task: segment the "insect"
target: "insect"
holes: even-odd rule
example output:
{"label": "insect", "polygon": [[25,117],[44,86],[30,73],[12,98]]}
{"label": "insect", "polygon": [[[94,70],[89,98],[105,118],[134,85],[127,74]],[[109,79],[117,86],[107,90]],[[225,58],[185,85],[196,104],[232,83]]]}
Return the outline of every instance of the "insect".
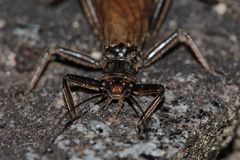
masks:
{"label": "insect", "polygon": [[[214,72],[211,68],[194,42],[187,32],[180,30],[175,31],[164,40],[159,42],[145,53],[141,52],[148,37],[157,33],[161,27],[170,5],[171,0],[116,0],[81,0],[80,2],[84,13],[94,31],[100,38],[103,46],[102,57],[99,61],[92,58],[87,54],[82,52],[78,52],[59,47],[59,48],[50,49],[44,56],[40,64],[36,70],[28,88],[29,92],[33,90],[41,76],[52,56],[57,56],[81,65],[95,69],[102,69],[102,77],[98,80],[78,75],[68,74],[63,78],[63,95],[69,112],[72,118],[78,117],[70,86],[71,84],[75,84],[85,89],[92,91],[97,94],[92,98],[101,97],[105,100],[102,109],[106,109],[113,101],[117,101],[117,108],[116,116],[120,113],[124,106],[124,102],[135,104],[131,106],[135,112],[140,116],[136,125],[141,126],[145,121],[151,117],[157,107],[163,99],[165,88],[162,84],[145,84],[137,83],[136,76],[140,69],[151,65],[156,62],[170,49],[180,42],[190,48],[192,52],[204,69],[209,72]],[[143,110],[133,96],[147,96],[149,95],[155,95],[153,101]]]}

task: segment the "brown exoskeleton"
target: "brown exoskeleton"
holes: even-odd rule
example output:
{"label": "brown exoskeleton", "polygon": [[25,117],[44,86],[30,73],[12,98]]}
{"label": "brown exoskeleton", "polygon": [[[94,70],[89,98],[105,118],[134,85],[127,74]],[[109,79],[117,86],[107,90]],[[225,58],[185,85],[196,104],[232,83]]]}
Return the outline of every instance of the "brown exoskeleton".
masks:
{"label": "brown exoskeleton", "polygon": [[[106,99],[104,108],[108,107],[113,100],[118,100],[118,110],[117,115],[122,110],[124,101],[130,102],[139,108],[132,106],[136,113],[141,112],[141,115],[137,123],[138,126],[142,125],[153,113],[163,98],[165,87],[161,84],[141,84],[137,83],[136,76],[139,70],[152,64],[159,60],[169,49],[180,43],[184,44],[192,50],[192,52],[202,66],[206,71],[214,73],[198,48],[190,36],[186,32],[179,30],[174,32],[163,41],[158,43],[145,53],[142,52],[143,42],[146,41],[146,35],[152,35],[159,31],[162,25],[170,4],[171,0],[85,0],[81,0],[80,2],[84,12],[95,33],[99,35],[103,45],[102,60],[96,60],[84,53],[72,51],[68,49],[60,48],[53,49],[46,53],[36,71],[29,86],[28,90],[32,91],[36,85],[41,75],[52,56],[59,56],[75,63],[95,69],[103,69],[102,77],[98,80],[77,75],[67,74],[63,79],[63,93],[67,106],[69,112],[72,118],[76,118],[77,114],[70,87],[71,82],[83,88],[93,91],[98,95],[94,97],[102,97]],[[133,97],[133,95],[140,96],[155,95],[155,98],[144,111]]]}

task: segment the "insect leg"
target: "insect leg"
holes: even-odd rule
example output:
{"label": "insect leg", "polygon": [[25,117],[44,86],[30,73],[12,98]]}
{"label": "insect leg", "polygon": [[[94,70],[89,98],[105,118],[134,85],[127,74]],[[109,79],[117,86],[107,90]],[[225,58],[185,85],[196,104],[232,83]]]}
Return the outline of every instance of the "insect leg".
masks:
{"label": "insect leg", "polygon": [[142,114],[143,112],[143,110],[140,105],[133,96],[130,96],[129,99],[131,102],[135,103],[138,108],[141,112]]}
{"label": "insect leg", "polygon": [[70,82],[76,84],[82,88],[84,88],[92,91],[99,92],[99,86],[100,82],[96,80],[89,78],[81,76],[69,74],[67,74],[63,79],[63,92],[64,98],[66,102],[68,109],[69,112],[72,118],[74,118],[78,115],[76,115],[76,110],[73,99],[71,92],[70,86],[69,84]]}
{"label": "insect leg", "polygon": [[115,114],[114,119],[117,119],[121,112],[124,107],[123,101],[121,99],[118,103],[117,107],[118,109],[116,113]]}
{"label": "insect leg", "polygon": [[[131,97],[127,98],[126,97],[126,101],[129,106],[132,107],[132,108],[138,117],[140,117],[139,113],[135,106],[134,105],[135,101],[134,103],[132,99],[129,98]],[[142,113],[143,113],[143,112],[142,111]]]}
{"label": "insect leg", "polygon": [[98,18],[97,19],[97,14],[94,7],[94,1],[92,0],[81,0],[80,2],[79,0],[82,10],[84,13],[88,21],[88,22],[91,26],[92,27],[95,34],[100,34],[98,33],[100,29],[99,23],[100,25]]}
{"label": "insect leg", "polygon": [[35,87],[45,69],[52,57],[52,56],[56,56],[55,55],[65,59],[73,62],[77,64],[83,65],[92,68],[101,68],[100,62],[88,56],[81,52],[77,52],[62,48],[58,47],[57,48],[49,50],[50,51],[46,52],[40,64],[35,71],[32,79],[29,86],[28,87],[27,92],[31,92]]}
{"label": "insect leg", "polygon": [[191,49],[194,55],[197,59],[203,68],[207,71],[211,73],[215,73],[215,71],[211,69],[211,68],[207,62],[203,55],[195,43],[192,39],[189,34],[181,30],[177,30],[166,39],[162,42],[157,44],[151,49],[150,50],[143,59],[143,66],[141,67],[145,67],[150,65],[154,63],[162,57],[167,51],[175,46],[179,43],[182,43]]}
{"label": "insect leg", "polygon": [[139,126],[143,124],[147,119],[151,117],[157,107],[160,103],[162,101],[165,89],[163,85],[159,84],[139,84],[135,85],[132,92],[134,92],[132,93],[139,96],[150,95],[156,95],[154,99],[147,108],[146,108],[141,116],[138,121],[137,125]]}
{"label": "insect leg", "polygon": [[156,0],[154,7],[154,11],[152,13],[149,26],[149,30],[150,32],[153,31],[152,35],[153,34],[159,33],[158,32],[161,28],[167,14],[169,7],[171,3],[171,0]]}
{"label": "insect leg", "polygon": [[100,108],[102,110],[107,110],[110,105],[112,101],[111,97],[108,97],[106,101]]}

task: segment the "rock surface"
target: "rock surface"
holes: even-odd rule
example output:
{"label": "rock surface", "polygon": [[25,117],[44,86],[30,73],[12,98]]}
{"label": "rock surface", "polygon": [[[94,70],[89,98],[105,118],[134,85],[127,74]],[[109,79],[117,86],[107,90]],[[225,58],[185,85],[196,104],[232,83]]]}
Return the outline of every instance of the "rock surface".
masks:
{"label": "rock surface", "polygon": [[[34,69],[41,59],[46,48],[50,48],[57,45],[76,50],[92,51],[92,55],[96,55],[100,49],[100,43],[91,31],[80,9],[78,2],[73,0],[62,3],[55,6],[45,6],[30,0],[20,0],[13,3],[6,0],[0,0],[0,143],[0,159],[25,159],[29,160],[36,159],[87,159],[91,160],[110,159],[214,159],[222,159],[235,160],[239,155],[239,129],[238,118],[240,103],[240,38],[240,13],[238,9],[240,2],[232,0],[220,2],[226,7],[224,12],[220,9],[199,1],[183,0],[174,1],[165,24],[161,32],[155,39],[156,42],[178,28],[182,28],[191,34],[209,63],[216,69],[224,72],[227,76],[214,76],[207,73],[199,66],[189,50],[182,45],[172,50],[157,63],[140,71],[138,78],[139,82],[148,83],[163,83],[166,87],[165,100],[140,134],[136,127],[137,117],[131,108],[127,105],[116,121],[112,117],[116,108],[114,103],[107,111],[99,112],[99,105],[95,105],[94,101],[81,105],[82,117],[64,129],[66,123],[71,119],[67,116],[63,116],[66,110],[61,91],[62,85],[62,78],[67,72],[99,79],[102,72],[91,70],[65,62],[57,63],[57,61],[51,62],[35,90],[26,96],[22,94],[29,83]],[[75,97],[78,102],[92,95],[76,91]],[[138,100],[142,106],[146,106],[153,97],[144,97]]]}

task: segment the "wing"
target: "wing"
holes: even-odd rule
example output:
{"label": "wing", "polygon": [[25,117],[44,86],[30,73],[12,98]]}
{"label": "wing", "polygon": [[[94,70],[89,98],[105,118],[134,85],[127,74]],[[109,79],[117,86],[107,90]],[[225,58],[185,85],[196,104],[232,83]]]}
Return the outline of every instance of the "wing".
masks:
{"label": "wing", "polygon": [[161,27],[170,5],[171,0],[80,0],[80,3],[89,23],[92,27],[95,33],[99,35],[105,47],[112,46],[123,43],[129,46],[133,46],[140,47],[142,44],[147,33],[153,34],[159,31]]}
{"label": "wing", "polygon": [[112,46],[116,45],[120,43],[123,43],[129,46],[134,46],[138,47],[142,44],[145,35],[148,30],[148,22],[150,14],[151,9],[154,4],[154,0],[112,0],[85,0],[87,1],[81,0],[81,4],[83,7],[84,12],[95,32],[99,35],[102,40],[105,47]]}

